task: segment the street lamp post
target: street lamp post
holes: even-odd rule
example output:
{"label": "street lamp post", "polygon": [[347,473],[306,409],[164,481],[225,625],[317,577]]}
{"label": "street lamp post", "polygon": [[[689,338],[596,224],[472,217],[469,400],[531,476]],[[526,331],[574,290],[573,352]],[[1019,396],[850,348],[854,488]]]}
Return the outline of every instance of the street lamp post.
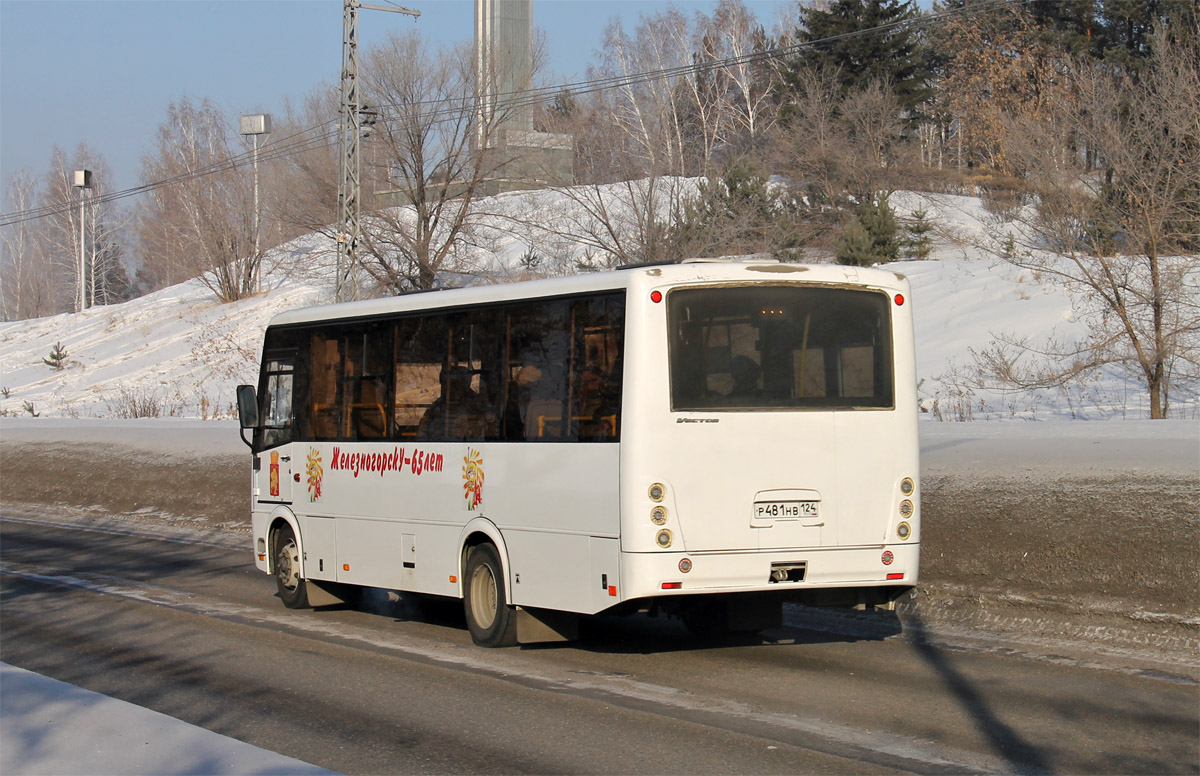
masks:
{"label": "street lamp post", "polygon": [[254,246],[255,282],[256,290],[259,290],[261,280],[258,268],[260,260],[260,219],[259,196],[258,151],[259,136],[269,134],[271,130],[271,117],[268,113],[240,116],[240,135],[250,135],[253,139],[253,153],[252,157],[253,177],[253,234]]}
{"label": "street lamp post", "polygon": [[73,186],[80,190],[80,227],[76,307],[77,312],[81,312],[87,308],[86,280],[87,272],[85,253],[85,209],[86,197],[85,190],[92,188],[92,172],[86,169],[74,171]]}

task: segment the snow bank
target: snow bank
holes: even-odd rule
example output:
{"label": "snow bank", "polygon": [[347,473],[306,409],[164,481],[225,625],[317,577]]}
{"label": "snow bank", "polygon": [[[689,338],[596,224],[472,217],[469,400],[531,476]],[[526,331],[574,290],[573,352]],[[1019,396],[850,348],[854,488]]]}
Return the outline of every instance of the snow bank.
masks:
{"label": "snow bank", "polygon": [[[211,419],[233,418],[236,384],[255,381],[265,324],[280,311],[331,301],[334,246],[322,235],[308,235],[268,253],[264,293],[235,303],[219,304],[199,281],[190,281],[123,304],[33,320],[0,324],[0,416],[100,418],[150,415]],[[922,416],[923,420],[1137,419],[1147,417],[1147,402],[1140,381],[1115,369],[1087,384],[1062,389],[1008,393],[980,388],[973,379],[973,350],[982,350],[997,332],[1041,342],[1052,336],[1070,342],[1084,335],[1084,324],[1075,319],[1071,298],[1031,274],[987,257],[979,247],[995,220],[975,197],[934,197],[901,192],[891,200],[901,218],[925,208],[938,231],[931,260],[889,264],[912,281]],[[488,218],[460,259],[478,273],[495,280],[515,279],[525,271],[520,260],[532,250],[542,259],[539,271],[552,274],[571,271],[590,249],[584,238],[572,243],[563,233],[585,233],[594,220],[583,199],[594,199],[617,213],[627,187],[616,183],[575,199],[557,191],[513,192],[486,199],[478,205]],[[1174,398],[1174,416],[1200,420],[1200,399],[1194,395]],[[57,371],[43,362],[58,343],[68,353],[64,368]],[[695,180],[679,179],[663,184],[694,188]]]}

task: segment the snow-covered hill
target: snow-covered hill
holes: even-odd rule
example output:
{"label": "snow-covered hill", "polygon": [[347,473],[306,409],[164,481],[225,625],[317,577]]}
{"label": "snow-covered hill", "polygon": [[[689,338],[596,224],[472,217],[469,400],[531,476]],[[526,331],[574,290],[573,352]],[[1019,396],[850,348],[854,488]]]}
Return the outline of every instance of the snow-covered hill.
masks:
{"label": "snow-covered hill", "polygon": [[[204,418],[232,416],[235,385],[254,381],[263,332],[269,319],[279,311],[331,301],[333,245],[319,235],[310,235],[271,251],[266,263],[271,266],[263,294],[232,304],[219,304],[199,281],[190,281],[123,304],[26,321],[0,324],[0,414],[96,417],[129,417],[139,413]],[[1041,341],[1051,334],[1068,341],[1083,335],[1068,296],[968,246],[983,238],[990,217],[975,198],[897,194],[891,202],[902,218],[918,208],[926,209],[939,234],[930,260],[888,265],[912,281],[923,416],[932,420],[1146,417],[1146,402],[1138,382],[1116,372],[1085,386],[1070,389],[1009,394],[982,390],[971,385],[972,350],[986,346],[996,331]],[[584,255],[585,248],[530,226],[513,227],[506,216],[529,211],[567,224],[586,220],[586,211],[569,198],[554,192],[506,193],[483,204],[487,212],[498,214],[484,245],[467,251],[466,263],[476,271],[502,281],[517,275],[518,259],[532,248],[547,259],[541,269],[563,272]],[[1195,397],[1177,397],[1174,415],[1193,418],[1200,416]],[[67,354],[64,368],[57,371],[43,362],[59,343]]]}

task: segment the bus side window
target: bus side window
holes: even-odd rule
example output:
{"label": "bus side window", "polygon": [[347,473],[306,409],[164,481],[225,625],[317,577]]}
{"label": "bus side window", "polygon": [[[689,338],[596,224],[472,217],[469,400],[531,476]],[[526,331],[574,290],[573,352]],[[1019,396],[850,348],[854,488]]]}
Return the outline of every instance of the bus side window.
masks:
{"label": "bus side window", "polygon": [[321,328],[312,333],[309,345],[309,367],[308,371],[309,395],[305,410],[312,439],[317,441],[338,439],[340,416],[338,397],[338,374],[340,366],[339,340],[336,331],[331,328]]}
{"label": "bus side window", "polygon": [[390,396],[388,383],[391,357],[391,325],[375,324],[350,329],[344,333],[344,360],[341,397],[345,405],[342,415],[346,426],[343,437],[354,440],[387,439]]}
{"label": "bus side window", "polygon": [[393,410],[393,435],[402,440],[420,437],[420,422],[440,394],[439,378],[446,352],[447,342],[446,322],[443,315],[402,318],[395,324],[395,363],[394,374],[395,398]]}
{"label": "bus side window", "polygon": [[572,437],[580,441],[618,441],[623,360],[622,355],[624,332],[624,302],[621,296],[607,295],[578,300],[573,305],[573,318],[574,333],[572,370],[570,375]]}
{"label": "bus side window", "polygon": [[569,304],[563,300],[523,305],[513,309],[508,314],[508,333],[509,391],[515,395],[503,417],[506,425],[503,436],[508,439],[531,441],[567,441],[570,433],[568,382],[568,367],[571,349]]}
{"label": "bus side window", "polygon": [[439,394],[422,417],[418,430],[418,438],[434,441],[481,441],[498,439],[500,410],[502,403],[502,382],[496,368],[501,363],[498,315],[493,311],[481,310],[449,316],[447,350],[439,372]]}

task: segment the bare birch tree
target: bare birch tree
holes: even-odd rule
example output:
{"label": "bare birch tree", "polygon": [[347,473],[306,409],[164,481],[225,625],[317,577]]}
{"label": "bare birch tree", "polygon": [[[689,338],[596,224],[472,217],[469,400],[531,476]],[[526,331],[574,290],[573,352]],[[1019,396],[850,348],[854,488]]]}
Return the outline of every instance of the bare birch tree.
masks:
{"label": "bare birch tree", "polygon": [[771,62],[764,57],[755,57],[773,48],[773,43],[764,29],[741,0],[720,0],[711,20],[712,34],[717,41],[720,55],[734,62],[725,68],[727,111],[733,143],[739,153],[755,153],[775,123],[777,116],[777,103],[772,94],[773,68]]}
{"label": "bare birch tree", "polygon": [[[22,220],[4,227],[0,232],[0,299],[4,320],[18,320],[45,316],[59,311],[58,301],[63,295],[47,265],[45,223],[41,220]],[[9,183],[6,195],[6,206],[9,212],[21,212],[34,208],[36,183],[30,170],[23,169],[16,172]]]}
{"label": "bare birch tree", "polygon": [[[143,180],[168,184],[153,187],[138,226],[143,263],[158,282],[171,283],[197,277],[224,303],[243,298],[257,291],[263,251],[256,252],[253,229],[252,180],[249,166],[231,138],[231,120],[206,100],[196,105],[186,98],[168,107],[168,116],[157,132],[157,149],[143,158]],[[272,244],[270,234],[261,243]]]}
{"label": "bare birch tree", "polygon": [[[123,236],[124,220],[113,203],[104,201],[104,195],[111,191],[112,173],[103,157],[83,142],[70,157],[56,146],[52,151],[50,169],[45,176],[40,198],[41,205],[51,207],[53,211],[31,230],[40,245],[34,251],[39,257],[39,271],[50,275],[57,289],[56,311],[110,303],[127,297],[129,288],[124,262]],[[74,172],[85,169],[92,171],[91,188],[81,190],[74,186]]]}
{"label": "bare birch tree", "polygon": [[539,217],[540,227],[583,248],[585,257],[576,269],[588,271],[672,260],[682,257],[672,255],[666,237],[671,225],[682,211],[685,202],[695,194],[695,186],[690,180],[672,177],[651,176],[607,184],[581,185],[559,190],[574,206],[552,220]]}
{"label": "bare birch tree", "polygon": [[615,18],[606,29],[598,67],[589,71],[589,78],[622,79],[620,87],[600,93],[599,99],[607,110],[620,136],[627,144],[627,154],[638,162],[643,174],[681,175],[694,174],[686,165],[679,88],[681,79],[680,75],[643,78],[640,74],[682,68],[691,64],[691,50],[680,43],[688,39],[686,18],[675,8],[651,17],[642,17],[632,37]]}
{"label": "bare birch tree", "polygon": [[[86,267],[80,265],[81,239],[83,243],[82,249],[86,251],[86,231],[81,234],[81,214],[78,205],[81,191],[73,186],[74,171],[86,167],[78,164],[81,154],[76,154],[76,160],[69,159],[59,146],[52,149],[50,169],[45,175],[41,198],[42,204],[60,206],[45,221],[45,244],[43,254],[46,260],[42,270],[55,278],[58,291],[58,305],[60,309],[81,310],[81,289],[86,288]],[[71,289],[73,304],[66,304],[63,296]]]}

